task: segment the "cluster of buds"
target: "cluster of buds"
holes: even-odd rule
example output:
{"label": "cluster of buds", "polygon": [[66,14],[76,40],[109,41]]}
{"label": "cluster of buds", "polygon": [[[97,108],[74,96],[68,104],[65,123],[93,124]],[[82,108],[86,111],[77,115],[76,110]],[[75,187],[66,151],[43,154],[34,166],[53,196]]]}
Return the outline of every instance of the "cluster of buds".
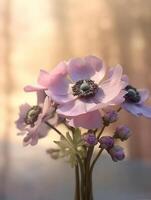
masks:
{"label": "cluster of buds", "polygon": [[103,136],[99,139],[98,143],[99,141],[100,146],[98,146],[102,149],[105,149],[110,155],[112,159],[112,160],[116,162],[124,159],[125,158],[125,154],[123,149],[122,147],[115,144],[115,140],[118,139],[122,140],[120,141],[124,141],[126,140],[130,137],[131,133],[131,130],[126,126],[125,125],[117,127],[114,133],[113,137],[109,136]]}

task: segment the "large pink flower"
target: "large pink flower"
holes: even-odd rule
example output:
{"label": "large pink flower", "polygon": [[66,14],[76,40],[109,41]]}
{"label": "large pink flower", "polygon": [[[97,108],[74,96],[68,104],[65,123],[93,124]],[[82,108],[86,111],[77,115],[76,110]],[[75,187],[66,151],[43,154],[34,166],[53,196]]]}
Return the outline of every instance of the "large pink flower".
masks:
{"label": "large pink flower", "polygon": [[67,73],[62,76],[54,75],[54,79],[49,82],[49,88],[46,94],[52,98],[56,102],[59,104],[57,111],[60,114],[68,117],[72,117],[72,121],[71,123],[72,125],[74,120],[77,125],[80,120],[86,122],[86,117],[90,119],[90,112],[94,116],[99,116],[98,109],[106,107],[110,105],[115,105],[119,104],[124,101],[123,95],[124,96],[126,92],[123,90],[127,84],[126,82],[122,80],[122,67],[118,65],[110,70],[107,79],[103,80],[106,71],[105,66],[102,61],[98,58],[94,56],[88,56],[82,59],[78,58],[72,59],[66,63]]}
{"label": "large pink flower", "polygon": [[[66,116],[70,118],[69,124],[72,125],[85,127],[99,127],[101,124],[101,116],[98,109],[106,107],[110,105],[114,105],[119,104],[124,101],[123,95],[125,95],[125,91],[123,90],[127,83],[122,80],[122,70],[121,66],[117,66],[109,71],[108,80],[102,81],[105,75],[105,66],[101,60],[93,56],[89,56],[82,59],[79,58],[70,60],[67,65],[68,74],[64,74],[64,76],[54,76],[53,82],[50,82],[49,89],[46,93],[56,102],[60,104],[57,110],[58,113]],[[93,115],[93,122],[90,126],[90,119]]]}

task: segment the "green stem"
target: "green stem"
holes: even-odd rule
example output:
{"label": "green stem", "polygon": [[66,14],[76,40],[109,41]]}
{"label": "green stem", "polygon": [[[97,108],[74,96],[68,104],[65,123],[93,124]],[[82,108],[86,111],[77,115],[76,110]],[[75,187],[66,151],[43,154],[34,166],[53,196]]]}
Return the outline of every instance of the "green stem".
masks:
{"label": "green stem", "polygon": [[46,126],[47,125],[59,134],[59,135],[64,137],[64,135],[56,128],[47,121],[45,121]]}
{"label": "green stem", "polygon": [[79,164],[81,175],[81,200],[86,200],[85,197],[85,172],[83,164],[81,159],[79,155],[77,153],[77,159]]}
{"label": "green stem", "polygon": [[98,153],[94,159],[91,165],[90,169],[90,173],[92,173],[94,166],[96,162],[101,154],[103,150],[104,149],[100,149]]}
{"label": "green stem", "polygon": [[81,199],[80,196],[80,186],[79,173],[79,168],[78,163],[75,167],[75,200],[80,200]]}
{"label": "green stem", "polygon": [[104,125],[101,130],[97,137],[97,139],[99,139],[103,132],[106,127],[105,125]]}

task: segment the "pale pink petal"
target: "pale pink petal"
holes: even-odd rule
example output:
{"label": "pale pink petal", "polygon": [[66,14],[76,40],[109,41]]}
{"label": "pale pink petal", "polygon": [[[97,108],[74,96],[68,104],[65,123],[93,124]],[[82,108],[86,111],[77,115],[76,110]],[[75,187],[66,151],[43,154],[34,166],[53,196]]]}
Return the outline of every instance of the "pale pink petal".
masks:
{"label": "pale pink petal", "polygon": [[128,86],[129,80],[129,79],[127,75],[125,73],[122,77],[122,81],[126,82]]}
{"label": "pale pink petal", "polygon": [[139,104],[141,104],[145,102],[149,97],[150,93],[149,90],[145,89],[138,89],[139,95],[140,93],[141,101],[140,99]]}
{"label": "pale pink petal", "polygon": [[126,87],[127,83],[123,81],[121,81],[122,75],[122,71],[123,71],[121,66],[119,65],[115,67],[112,70],[112,74],[109,79],[103,82],[100,86],[103,90],[105,95],[105,96],[102,102],[105,103],[110,101],[116,98],[117,96],[120,92],[120,91]]}
{"label": "pale pink petal", "polygon": [[53,93],[49,90],[47,90],[46,93],[53,101],[59,104],[62,104],[72,101],[77,98],[78,97],[76,97],[71,94],[62,95],[58,95]]}
{"label": "pale pink petal", "polygon": [[46,90],[47,88],[43,86],[39,85],[31,86],[33,85],[28,85],[24,87],[24,91],[27,92],[33,92],[37,91]]}
{"label": "pale pink petal", "polygon": [[91,78],[91,80],[96,81],[94,82],[98,83],[103,79],[105,75],[106,69],[105,65],[102,60],[94,56],[89,56],[85,57],[86,62],[95,69],[95,73]]}
{"label": "pale pink petal", "polygon": [[74,58],[76,59],[71,59],[68,63],[68,72],[72,80],[75,81],[90,79],[91,79],[91,77],[95,74],[95,70],[93,66],[91,66],[89,62],[88,64],[84,58],[83,59],[79,58]]}
{"label": "pale pink petal", "polygon": [[55,67],[51,73],[52,74],[60,74],[62,76],[66,77],[68,73],[67,66],[67,65],[64,61],[62,62],[61,62]]}
{"label": "pale pink petal", "polygon": [[93,129],[100,128],[102,125],[102,120],[101,115],[99,111],[92,111],[94,112],[89,112],[85,114],[77,116],[78,117],[73,117],[73,118],[69,120],[68,124],[73,127],[81,127],[87,129]]}
{"label": "pale pink petal", "polygon": [[50,101],[49,97],[46,97],[44,101],[42,113],[42,116],[45,116],[48,112],[51,105],[51,101]]}
{"label": "pale pink petal", "polygon": [[62,105],[58,106],[57,113],[58,113],[65,116],[75,116],[83,114],[89,112],[93,111],[98,109],[98,105],[97,104],[93,98],[87,99],[77,99],[75,100]]}
{"label": "pale pink petal", "polygon": [[51,81],[50,79],[48,90],[49,90],[56,95],[66,95],[68,93],[70,81],[65,77],[60,74],[52,74]]}
{"label": "pale pink petal", "polygon": [[38,82],[38,84],[46,88],[48,88],[50,79],[51,79],[51,74],[46,71],[41,69],[40,72],[37,82]]}
{"label": "pale pink petal", "polygon": [[75,116],[79,115],[83,113],[86,113],[87,112],[85,103],[79,99],[78,99],[74,101],[72,101],[63,105],[58,106],[57,113],[61,115],[68,116]]}
{"label": "pale pink petal", "polygon": [[37,91],[37,105],[42,104],[43,104],[46,97],[46,94],[44,90],[41,90]]}
{"label": "pale pink petal", "polygon": [[121,90],[117,97],[116,97],[110,102],[108,103],[111,105],[119,105],[125,101],[125,98],[124,97],[127,92],[128,91],[122,90]]}

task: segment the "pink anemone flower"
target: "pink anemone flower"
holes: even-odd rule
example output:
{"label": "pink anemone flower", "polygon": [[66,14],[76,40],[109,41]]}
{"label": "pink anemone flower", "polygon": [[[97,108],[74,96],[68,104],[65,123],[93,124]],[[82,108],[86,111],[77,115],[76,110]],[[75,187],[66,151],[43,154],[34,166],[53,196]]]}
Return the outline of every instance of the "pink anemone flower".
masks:
{"label": "pink anemone flower", "polygon": [[[122,78],[122,71],[123,73],[122,66],[118,65],[110,70],[107,79],[103,80],[105,76],[106,72],[105,66],[102,60],[94,56],[88,56],[84,58],[78,58],[72,59],[66,63],[67,74],[60,76],[54,74],[53,78],[49,83],[49,87],[46,93],[49,96],[57,103],[59,104],[57,111],[60,114],[70,119],[68,124],[75,126],[79,126],[81,123],[81,127],[91,127],[95,128],[101,125],[101,115],[99,110],[110,105],[116,105],[122,103],[124,100],[123,96],[127,93],[123,90],[127,84]],[[89,120],[93,117],[93,123]]]}
{"label": "pink anemone flower", "polygon": [[20,111],[18,121],[17,119],[16,124],[17,128],[22,132],[18,134],[21,135],[25,135],[24,139],[23,140],[23,145],[25,145],[25,146],[29,144],[34,145],[36,145],[39,139],[40,138],[44,137],[48,134],[49,128],[45,123],[45,120],[49,120],[50,119],[53,125],[57,123],[57,116],[54,115],[55,109],[55,108],[51,106],[51,103],[48,97],[46,97],[43,104],[39,104],[35,106],[31,106],[28,104],[27,103],[20,106]]}

